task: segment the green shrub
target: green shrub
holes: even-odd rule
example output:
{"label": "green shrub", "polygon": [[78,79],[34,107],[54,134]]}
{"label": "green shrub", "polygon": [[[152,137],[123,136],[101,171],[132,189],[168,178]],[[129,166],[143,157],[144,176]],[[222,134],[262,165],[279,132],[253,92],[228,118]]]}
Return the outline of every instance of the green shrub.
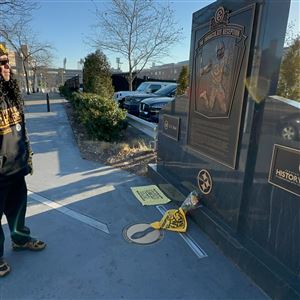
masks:
{"label": "green shrub", "polygon": [[79,120],[85,127],[92,138],[109,142],[116,141],[121,137],[123,131],[127,126],[126,116],[126,112],[118,107],[115,101],[109,98],[102,97],[96,94],[88,93],[73,93],[71,102],[75,110],[77,116]]}
{"label": "green shrub", "polygon": [[188,87],[189,81],[189,73],[188,68],[187,66],[183,66],[179,75],[177,82],[178,83],[177,90],[177,95],[181,95],[185,94],[186,91]]}
{"label": "green shrub", "polygon": [[66,86],[59,86],[59,93],[67,99],[69,100],[73,97],[72,96],[73,91]]}
{"label": "green shrub", "polygon": [[104,53],[98,50],[90,54],[85,58],[83,70],[83,80],[84,92],[90,93],[94,93],[104,97],[111,98],[114,92],[114,89],[112,85],[111,72],[110,70],[111,68]]}
{"label": "green shrub", "polygon": [[282,60],[280,70],[278,86],[277,90],[277,94],[283,97],[290,99],[295,100],[299,102],[300,100],[300,41],[300,36],[296,36],[298,37],[294,38],[285,55]]}

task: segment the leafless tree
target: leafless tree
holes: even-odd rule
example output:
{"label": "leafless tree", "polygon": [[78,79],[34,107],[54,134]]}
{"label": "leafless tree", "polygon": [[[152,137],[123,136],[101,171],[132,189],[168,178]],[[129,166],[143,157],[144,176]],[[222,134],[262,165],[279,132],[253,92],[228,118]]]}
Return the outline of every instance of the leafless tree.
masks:
{"label": "leafless tree", "polygon": [[4,25],[7,29],[9,27],[13,27],[15,23],[22,19],[29,19],[33,10],[38,8],[39,6],[36,2],[28,0],[0,0],[0,27],[1,29]]}
{"label": "leafless tree", "polygon": [[174,13],[168,3],[164,6],[159,2],[151,0],[111,0],[111,6],[103,14],[97,8],[96,12],[97,22],[94,26],[96,37],[90,37],[91,44],[96,48],[106,51],[117,53],[125,58],[128,63],[129,74],[128,78],[130,91],[132,89],[133,73],[136,69],[138,74],[149,63],[167,56],[169,48],[180,40],[182,31],[178,26],[174,18]]}
{"label": "leafless tree", "polygon": [[293,20],[288,23],[286,31],[285,38],[284,46],[287,47],[291,46],[295,40],[296,39],[300,36],[299,29],[297,32],[296,27],[296,22],[297,21]]}
{"label": "leafless tree", "polygon": [[[9,45],[13,48],[17,55],[22,61],[23,70],[25,75],[27,93],[30,94],[29,80],[29,76],[28,72],[30,68],[40,62],[41,58],[43,60],[51,57],[51,52],[54,48],[48,43],[44,42],[40,42],[36,34],[30,29],[29,20],[19,20],[13,27],[9,27],[3,26],[3,28],[0,28],[0,34]],[[25,44],[28,47],[24,47]]]}
{"label": "leafless tree", "polygon": [[45,74],[47,71],[53,60],[53,55],[49,48],[32,54],[30,61],[30,67],[33,73],[33,87],[32,89],[34,94],[36,91],[36,82],[37,72],[41,73],[42,70]]}

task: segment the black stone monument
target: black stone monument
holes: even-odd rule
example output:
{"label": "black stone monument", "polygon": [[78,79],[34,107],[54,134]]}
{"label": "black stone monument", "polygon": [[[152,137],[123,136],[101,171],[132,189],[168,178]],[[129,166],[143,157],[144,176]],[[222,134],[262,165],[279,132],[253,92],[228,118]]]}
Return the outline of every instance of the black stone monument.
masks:
{"label": "black stone monument", "polygon": [[161,111],[159,124],[158,145],[158,164],[149,166],[149,174],[162,190],[173,199],[180,201],[192,190],[197,190],[201,195],[203,207],[195,211],[192,216],[197,223],[220,247],[229,256],[258,284],[273,298],[291,299],[300,298],[300,135],[287,135],[289,122],[300,115],[300,103],[276,96],[276,90],[290,3],[290,0],[276,1],[224,1],[216,2],[198,11],[193,14],[190,59],[190,87],[186,94],[177,98]]}

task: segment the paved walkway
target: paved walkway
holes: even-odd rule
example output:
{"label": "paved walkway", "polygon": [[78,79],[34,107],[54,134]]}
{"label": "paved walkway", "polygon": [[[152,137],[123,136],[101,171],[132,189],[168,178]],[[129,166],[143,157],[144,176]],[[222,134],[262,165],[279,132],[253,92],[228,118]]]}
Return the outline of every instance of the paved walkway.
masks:
{"label": "paved walkway", "polygon": [[[191,221],[189,225],[188,236],[208,255],[201,258],[197,255],[183,238],[177,233],[165,232],[163,240],[155,244],[144,246],[129,243],[123,238],[122,230],[130,224],[151,222],[161,219],[161,214],[156,207],[144,207],[135,199],[129,187],[152,184],[149,179],[131,174],[121,170],[82,159],[78,150],[61,101],[57,95],[52,95],[51,113],[46,112],[45,95],[31,95],[27,101],[27,123],[34,153],[35,174],[27,177],[29,193],[29,206],[27,214],[27,223],[34,234],[48,242],[47,250],[39,253],[10,251],[10,240],[6,238],[6,259],[11,263],[12,273],[0,281],[0,299],[228,299],[266,299],[265,295],[231,262],[217,248]],[[5,224],[6,235],[8,230]]]}

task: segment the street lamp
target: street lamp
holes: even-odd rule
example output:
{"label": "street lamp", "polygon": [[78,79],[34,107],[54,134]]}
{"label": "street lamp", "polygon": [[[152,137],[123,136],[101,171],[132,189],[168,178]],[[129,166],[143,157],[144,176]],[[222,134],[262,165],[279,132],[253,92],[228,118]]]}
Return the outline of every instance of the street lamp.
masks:
{"label": "street lamp", "polygon": [[61,85],[64,85],[64,74],[66,73],[64,69],[62,69],[61,72]]}

